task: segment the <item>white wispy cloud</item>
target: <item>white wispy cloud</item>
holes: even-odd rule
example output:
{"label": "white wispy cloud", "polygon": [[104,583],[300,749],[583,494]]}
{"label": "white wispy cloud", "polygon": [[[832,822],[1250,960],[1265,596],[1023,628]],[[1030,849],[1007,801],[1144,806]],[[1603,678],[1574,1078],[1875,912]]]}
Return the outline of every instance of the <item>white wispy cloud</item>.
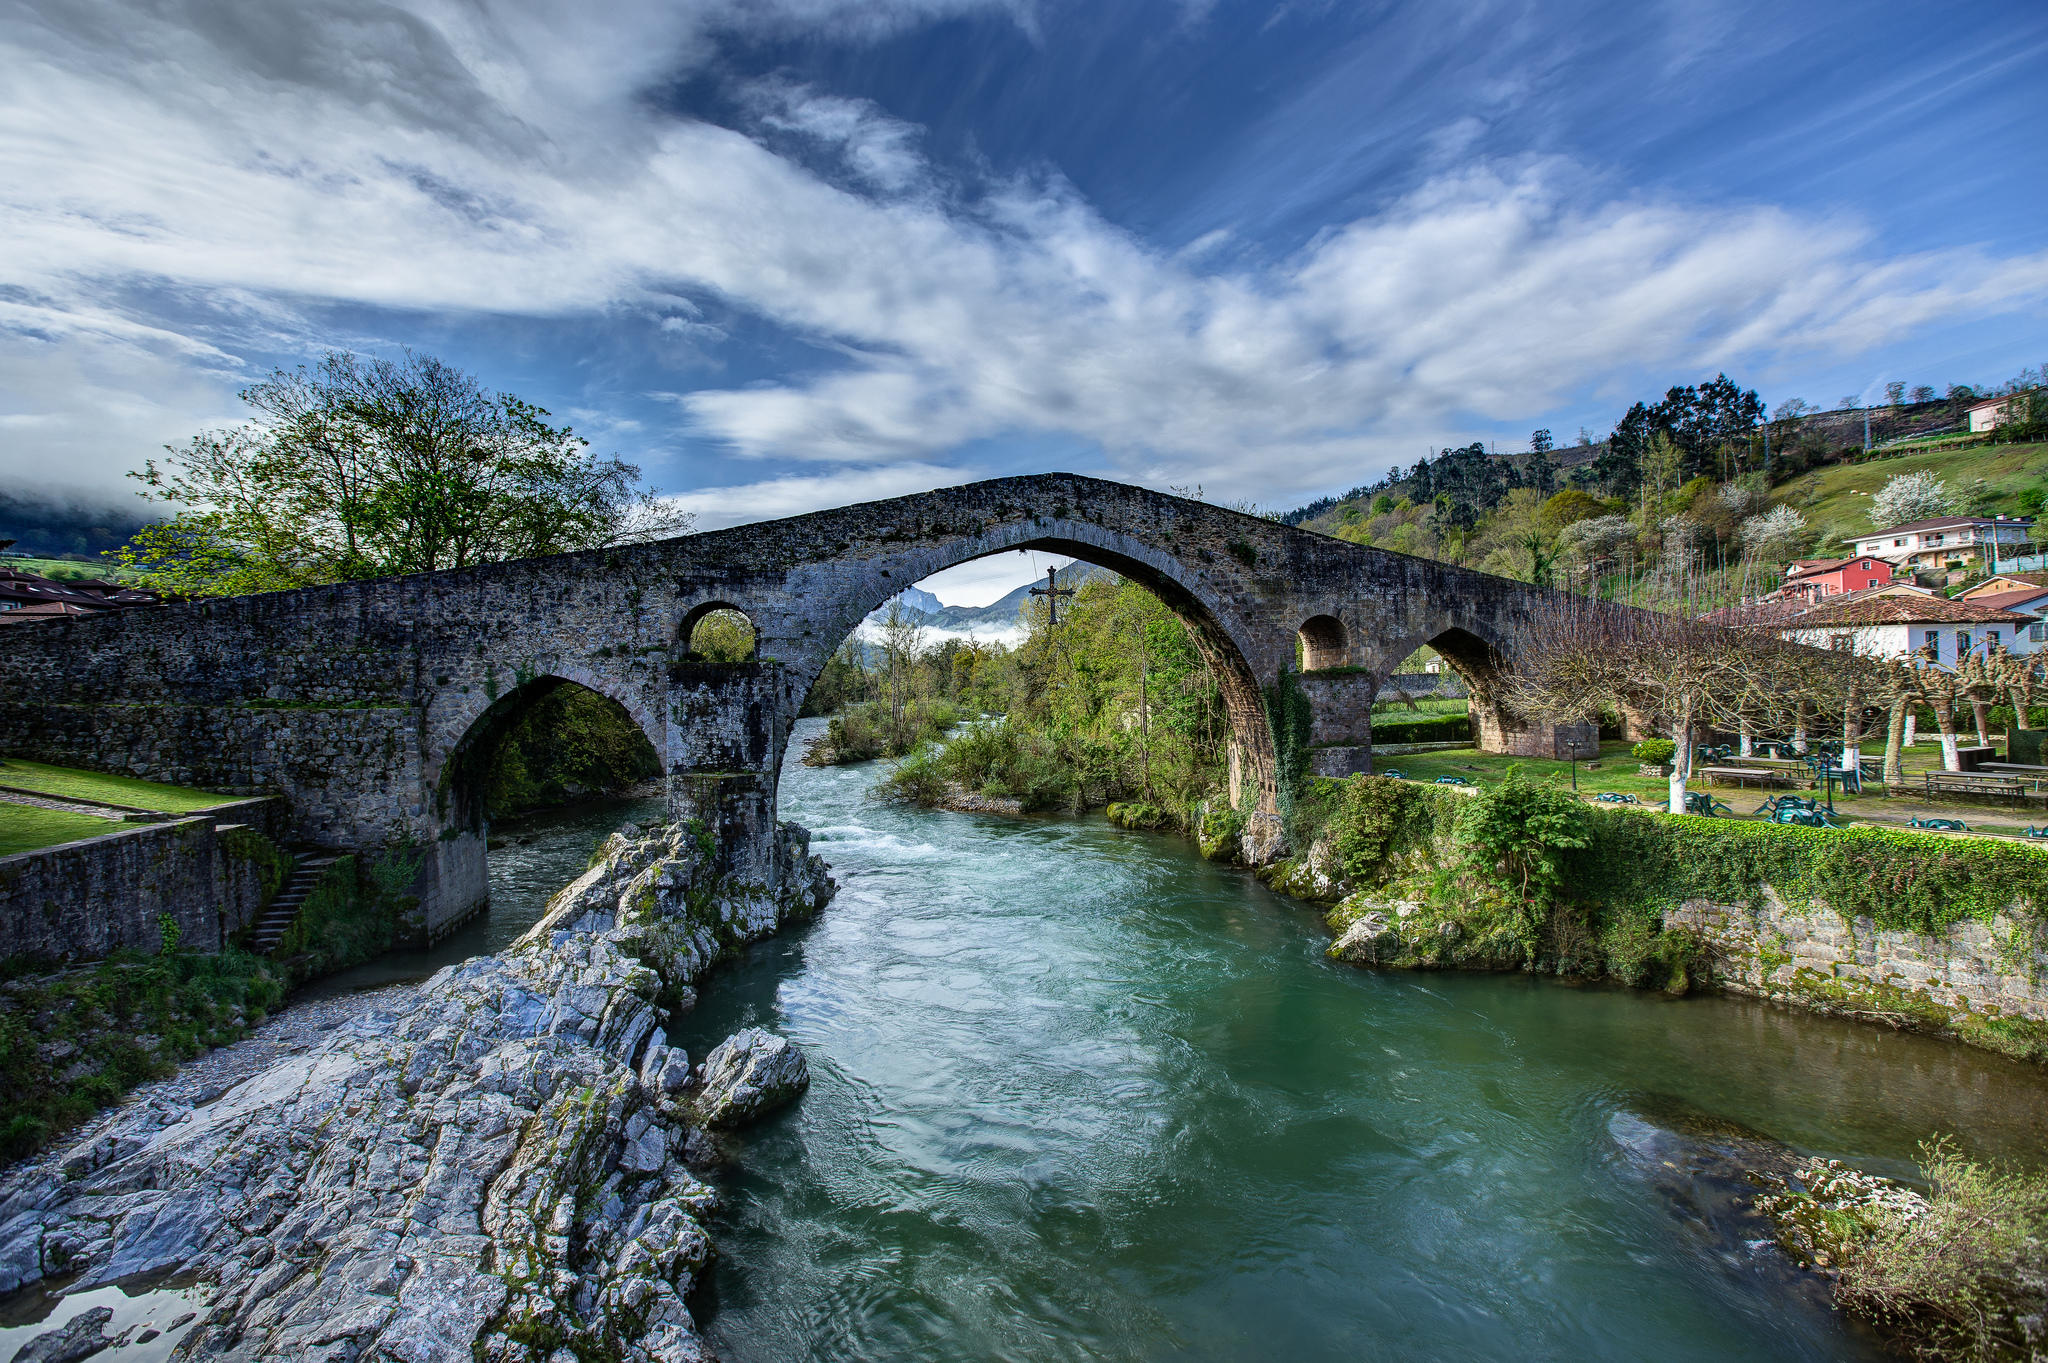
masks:
{"label": "white wispy cloud", "polygon": [[1096,443],[1112,471],[1267,499],[1340,481],[1415,446],[1456,416],[1502,421],[1545,408],[1594,373],[1641,364],[1682,372],[1811,350],[1850,354],[1940,320],[2015,307],[2048,293],[2048,253],[1998,259],[1964,251],[1888,258],[1853,224],[1619,193],[1566,161],[1517,161],[1450,172],[1381,213],[1328,231],[1293,256],[1251,269],[1205,268],[1206,249],[1167,253],[1109,223],[1055,175],[961,186],[923,160],[919,131],[862,102],[788,83],[754,86],[748,127],[725,128],[665,114],[647,92],[679,72],[702,69],[727,31],[840,33],[855,40],[975,6],[975,0],[640,3],[611,7],[600,27],[537,5],[322,2],[283,10],[251,0],[152,6],[72,0],[17,8],[0,25],[0,289],[0,363],[22,417],[74,424],[120,403],[96,459],[34,420],[10,425],[9,453],[31,482],[100,477],[227,406],[237,369],[231,337],[180,329],[186,303],[232,294],[249,301],[247,318],[330,302],[427,313],[569,317],[637,307],[701,349],[726,339],[675,302],[694,293],[818,341],[827,360],[775,383],[678,394],[681,417],[740,456],[840,467],[747,480],[682,499],[710,525],[955,480],[954,449],[994,435],[1044,432]]}
{"label": "white wispy cloud", "polygon": [[927,463],[902,463],[867,469],[844,469],[822,474],[793,474],[741,484],[707,488],[663,498],[666,503],[694,515],[696,529],[709,530],[865,501],[878,500],[975,480],[975,473]]}

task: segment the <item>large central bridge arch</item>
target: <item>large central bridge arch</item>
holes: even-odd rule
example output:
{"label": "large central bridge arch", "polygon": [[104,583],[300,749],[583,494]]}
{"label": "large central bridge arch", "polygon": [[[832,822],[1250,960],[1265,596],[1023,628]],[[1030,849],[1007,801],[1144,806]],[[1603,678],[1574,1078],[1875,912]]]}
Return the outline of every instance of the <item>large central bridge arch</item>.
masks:
{"label": "large central bridge arch", "polygon": [[[665,769],[672,811],[716,824],[735,873],[776,879],[775,780],[798,708],[832,652],[872,609],[919,580],[959,563],[1019,549],[1044,549],[1103,565],[1146,586],[1185,621],[1221,680],[1233,736],[1233,797],[1252,819],[1246,843],[1255,859],[1281,854],[1280,816],[1294,775],[1370,769],[1372,697],[1415,642],[1444,638],[1474,671],[1494,670],[1544,589],[1378,550],[1151,490],[1062,473],[990,481],[649,543],[435,573],[13,626],[0,646],[0,751],[230,792],[286,795],[298,839],[363,850],[404,840],[427,850],[418,891],[421,926],[431,932],[458,921],[484,901],[484,831],[447,789],[481,730],[529,688],[572,682],[611,698],[646,732]],[[691,624],[714,609],[738,610],[754,628],[752,657],[722,663],[691,653]],[[1481,741],[1507,747],[1531,740],[1531,726],[1500,709]]]}

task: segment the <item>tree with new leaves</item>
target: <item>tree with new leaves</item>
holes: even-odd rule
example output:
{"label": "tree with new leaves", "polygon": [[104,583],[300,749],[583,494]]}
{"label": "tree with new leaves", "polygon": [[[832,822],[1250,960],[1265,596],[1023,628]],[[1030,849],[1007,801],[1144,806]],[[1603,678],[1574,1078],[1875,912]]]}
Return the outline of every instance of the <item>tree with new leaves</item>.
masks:
{"label": "tree with new leaves", "polygon": [[442,569],[685,533],[691,520],[636,486],[640,470],[622,460],[591,455],[587,442],[535,404],[486,389],[476,378],[431,357],[407,352],[397,360],[336,352],[310,370],[279,371],[240,394],[255,415],[241,426],[203,433],[132,474],[153,497],[178,509],[171,519],[145,528],[113,554],[145,587],[183,596],[222,596]]}
{"label": "tree with new leaves", "polygon": [[1746,557],[1763,561],[1781,561],[1795,557],[1801,550],[1809,533],[1805,517],[1791,506],[1781,506],[1745,519],[1738,530],[1737,538]]}

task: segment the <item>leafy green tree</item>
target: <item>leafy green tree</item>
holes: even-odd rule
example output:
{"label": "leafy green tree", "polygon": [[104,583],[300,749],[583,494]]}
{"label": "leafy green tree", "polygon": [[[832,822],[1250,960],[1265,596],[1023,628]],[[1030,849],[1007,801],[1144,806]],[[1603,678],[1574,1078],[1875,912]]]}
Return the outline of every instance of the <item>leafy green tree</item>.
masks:
{"label": "leafy green tree", "polygon": [[240,394],[255,416],[243,425],[204,433],[131,474],[157,499],[179,508],[170,520],[146,527],[112,555],[146,587],[183,596],[223,596],[442,569],[687,532],[690,517],[663,506],[653,492],[636,490],[639,468],[618,459],[593,456],[569,427],[550,424],[548,411],[509,394],[490,392],[474,377],[429,356],[408,353],[396,360],[330,352],[314,369],[280,370]]}

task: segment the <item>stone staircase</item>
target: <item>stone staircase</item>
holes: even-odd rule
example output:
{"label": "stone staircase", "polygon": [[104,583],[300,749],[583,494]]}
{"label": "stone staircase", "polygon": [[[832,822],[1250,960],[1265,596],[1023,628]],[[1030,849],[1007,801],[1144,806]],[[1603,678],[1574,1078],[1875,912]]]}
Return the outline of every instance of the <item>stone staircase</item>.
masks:
{"label": "stone staircase", "polygon": [[281,943],[315,886],[328,869],[340,858],[340,853],[321,851],[299,852],[283,886],[258,915],[253,926],[249,949],[257,955],[269,955]]}

